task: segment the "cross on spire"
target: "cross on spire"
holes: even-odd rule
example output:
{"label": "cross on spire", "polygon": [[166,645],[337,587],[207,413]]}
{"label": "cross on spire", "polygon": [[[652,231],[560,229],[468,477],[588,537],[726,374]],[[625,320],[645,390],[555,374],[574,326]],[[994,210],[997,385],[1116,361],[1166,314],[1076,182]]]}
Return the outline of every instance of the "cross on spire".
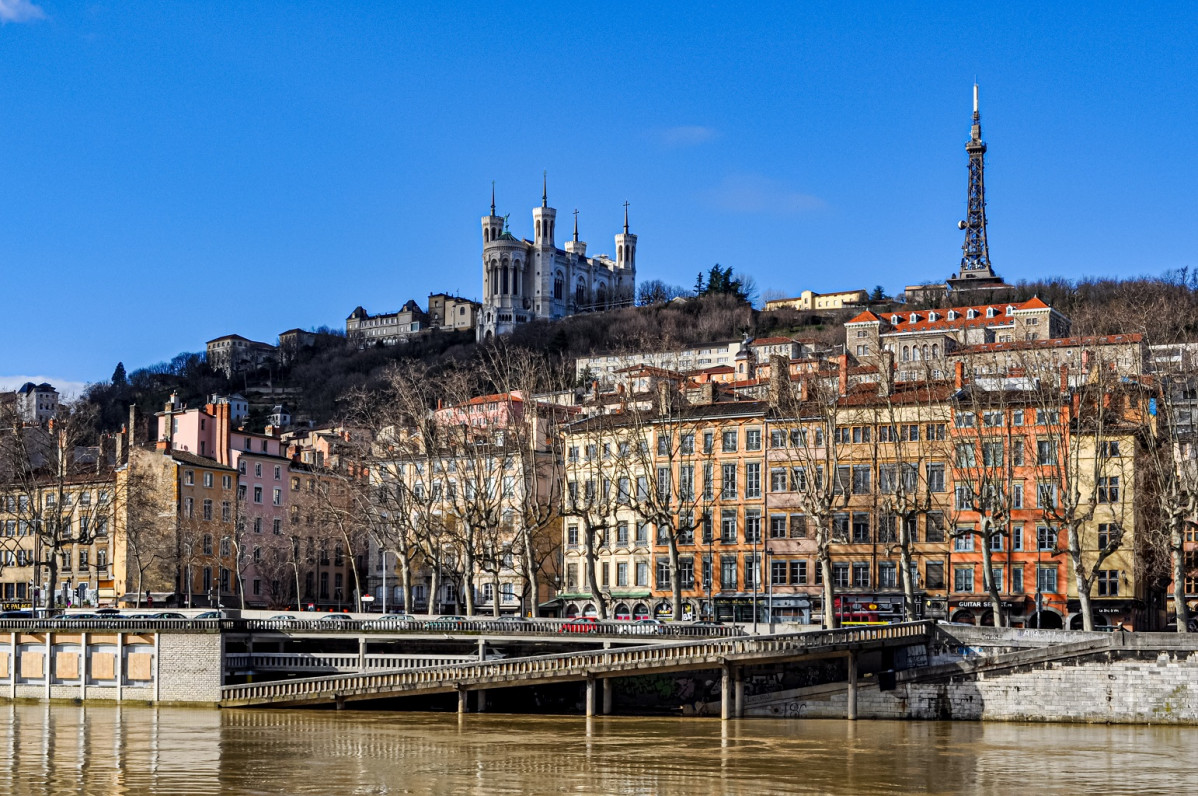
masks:
{"label": "cross on spire", "polygon": [[496,207],[495,202],[495,182],[496,181],[492,180],[491,211],[491,217],[495,216],[495,211]]}
{"label": "cross on spire", "polygon": [[576,243],[579,239],[578,226],[578,216],[579,212],[577,208],[573,210],[574,222],[573,239]]}
{"label": "cross on spire", "polygon": [[627,200],[623,203],[624,211],[624,233],[628,234],[629,230],[628,215],[628,211],[629,203]]}
{"label": "cross on spire", "polygon": [[547,207],[547,169],[543,173],[543,188],[542,207]]}

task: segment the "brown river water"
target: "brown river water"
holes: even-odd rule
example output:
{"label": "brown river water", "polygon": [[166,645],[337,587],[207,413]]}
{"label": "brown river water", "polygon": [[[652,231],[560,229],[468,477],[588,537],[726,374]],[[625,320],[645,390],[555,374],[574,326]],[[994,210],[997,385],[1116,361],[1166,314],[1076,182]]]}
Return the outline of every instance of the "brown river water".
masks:
{"label": "brown river water", "polygon": [[1198,768],[1194,764],[1198,728],[979,723],[745,719],[724,724],[714,719],[553,716],[351,711],[253,711],[29,704],[0,705],[0,794],[371,794],[443,793],[704,794],[823,793],[846,794],[973,793],[985,794],[1198,793]]}

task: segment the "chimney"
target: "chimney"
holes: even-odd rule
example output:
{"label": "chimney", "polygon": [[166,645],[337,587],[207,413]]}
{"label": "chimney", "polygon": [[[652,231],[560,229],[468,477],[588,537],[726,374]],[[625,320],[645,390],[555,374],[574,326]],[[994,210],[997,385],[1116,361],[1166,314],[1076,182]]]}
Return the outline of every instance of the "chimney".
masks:
{"label": "chimney", "polygon": [[1067,393],[1069,390],[1069,384],[1068,365],[1061,365],[1060,370],[1060,388],[1062,393]]}
{"label": "chimney", "polygon": [[786,356],[779,354],[773,354],[770,358],[770,368],[768,390],[769,405],[773,408],[779,408],[785,395],[789,380],[789,360]]}
{"label": "chimney", "polygon": [[227,466],[231,465],[231,403],[222,403],[214,406],[214,421],[215,425],[214,432],[214,457],[220,463]]}
{"label": "chimney", "polygon": [[848,389],[848,353],[841,353],[838,358],[839,376],[839,395],[847,395]]}
{"label": "chimney", "polygon": [[143,433],[140,412],[136,404],[129,405],[128,426],[128,432],[129,436],[128,443],[129,449],[146,441],[147,435]]}
{"label": "chimney", "polygon": [[954,370],[954,387],[959,390],[963,388],[965,384],[965,365],[963,361],[959,360],[955,363]]}
{"label": "chimney", "polygon": [[807,402],[809,398],[809,378],[804,377],[800,381],[800,402],[803,403]]}
{"label": "chimney", "polygon": [[120,466],[125,463],[126,447],[126,439],[128,432],[126,426],[122,426],[121,430],[116,436],[114,442],[114,462],[115,466]]}

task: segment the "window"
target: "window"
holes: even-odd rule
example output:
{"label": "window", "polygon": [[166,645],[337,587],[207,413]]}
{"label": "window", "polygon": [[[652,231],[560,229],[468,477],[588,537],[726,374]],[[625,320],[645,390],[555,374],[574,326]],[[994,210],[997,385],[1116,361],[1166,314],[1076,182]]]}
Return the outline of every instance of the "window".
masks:
{"label": "window", "polygon": [[793,585],[806,585],[808,580],[807,565],[807,561],[789,561],[789,568],[790,583]]}
{"label": "window", "polygon": [[855,543],[868,543],[870,540],[870,516],[868,512],[854,512],[852,515],[852,541]]}
{"label": "window", "polygon": [[721,498],[725,500],[734,499],[737,497],[736,469],[736,463],[726,463],[721,466],[722,478]]}
{"label": "window", "polygon": [[192,518],[194,515],[194,500],[190,497],[185,497],[183,501],[183,513],[185,518]]}
{"label": "window", "polygon": [[1103,441],[1100,450],[1102,458],[1112,458],[1120,456],[1120,445],[1119,441]]}
{"label": "window", "polygon": [[1056,566],[1040,566],[1037,571],[1037,585],[1038,591],[1046,593],[1058,593],[1058,572]]}
{"label": "window", "polygon": [[1040,525],[1037,529],[1037,540],[1038,550],[1046,552],[1055,550],[1057,546],[1057,534],[1055,529]]}
{"label": "window", "polygon": [[213,517],[213,502],[209,499],[204,499],[202,502],[202,518],[207,521],[211,521]]}
{"label": "window", "polygon": [[213,473],[209,472],[203,472],[203,486],[207,488],[212,488],[214,484],[214,477]]}
{"label": "window", "polygon": [[272,502],[275,507],[281,505],[281,500],[282,492],[281,488],[274,488],[273,491]]}
{"label": "window", "polygon": [[623,522],[617,524],[617,528],[616,539],[618,547],[627,547],[629,538],[628,524]]}
{"label": "window", "polygon": [[694,433],[681,434],[681,439],[680,450],[683,455],[690,455],[694,453],[695,443]]}
{"label": "window", "polygon": [[720,583],[722,590],[736,590],[737,586],[737,560],[735,556],[721,556]]}
{"label": "window", "polygon": [[868,563],[852,563],[852,584],[854,588],[870,588],[870,569]]}
{"label": "window", "polygon": [[1059,423],[1059,410],[1048,410],[1040,409],[1036,411],[1037,424],[1042,426],[1047,425],[1054,425]]}
{"label": "window", "polygon": [[254,492],[253,503],[262,503],[262,486],[254,486]]}
{"label": "window", "polygon": [[925,582],[927,589],[941,589],[945,588],[944,572],[944,561],[927,561],[924,568]]}
{"label": "window", "polygon": [[746,465],[746,477],[745,481],[746,485],[745,496],[748,499],[756,499],[761,497],[761,462],[748,462]]}
{"label": "window", "polygon": [[770,431],[770,447],[775,449],[778,448],[784,448],[786,444],[786,435],[785,431],[779,429],[775,429]]}
{"label": "window", "polygon": [[989,546],[991,551],[1002,551],[1004,547],[1004,537],[996,530],[991,533],[989,540]]}
{"label": "window", "polygon": [[953,548],[955,552],[972,552],[974,549],[974,536],[973,529],[968,526],[963,528],[957,528],[954,535],[953,544]]}
{"label": "window", "polygon": [[928,490],[934,493],[941,493],[945,491],[945,465],[942,463],[930,463],[926,465],[926,475]]}
{"label": "window", "polygon": [[1119,595],[1119,578],[1120,572],[1117,570],[1100,570],[1097,574],[1097,592],[1099,597],[1111,597]]}
{"label": "window", "polygon": [[1115,503],[1119,502],[1119,477],[1116,476],[1098,478],[1097,489],[1097,502],[1102,503]]}
{"label": "window", "polygon": [[756,543],[761,541],[761,514],[759,509],[746,509],[745,514],[745,541],[749,543]]}
{"label": "window", "polygon": [[194,484],[194,470],[184,470],[184,485],[190,486]]}
{"label": "window", "polygon": [[620,587],[624,587],[628,586],[628,563],[617,563],[616,568],[616,585]]}
{"label": "window", "polygon": [[833,581],[833,585],[837,588],[848,588],[851,582],[850,577],[850,567],[848,563],[834,563],[832,567]]}
{"label": "window", "polygon": [[1023,567],[1019,566],[1015,566],[1010,571],[1011,587],[1010,592],[1016,594],[1024,593],[1024,574]]}
{"label": "window", "polygon": [[1003,413],[1000,411],[985,411],[983,414],[983,427],[1001,427],[1003,424]]}
{"label": "window", "polygon": [[897,577],[897,567],[895,563],[891,562],[880,562],[878,566],[878,584],[879,588],[888,589],[897,588],[898,584]]}
{"label": "window", "polygon": [[957,428],[971,428],[975,426],[975,417],[973,412],[956,412],[954,418],[954,423]]}
{"label": "window", "polygon": [[769,521],[769,538],[774,539],[786,538],[787,530],[787,519],[786,515],[779,515],[775,514],[770,516]]}
{"label": "window", "polygon": [[637,562],[635,566],[636,572],[636,586],[645,587],[649,586],[649,566],[647,562]]}
{"label": "window", "polygon": [[276,517],[273,521],[272,533],[275,535],[281,535],[282,520]]}
{"label": "window", "polygon": [[752,428],[746,430],[746,451],[760,451],[762,446],[762,433],[760,429]]}
{"label": "window", "polygon": [[1023,551],[1023,525],[1016,525],[1011,527],[1011,549],[1014,551]]}
{"label": "window", "polygon": [[714,432],[710,431],[706,431],[703,435],[703,454],[711,454],[714,450]]}
{"label": "window", "polygon": [[694,568],[693,558],[689,557],[683,557],[679,559],[678,570],[678,578],[680,588],[686,590],[693,589],[695,585]]}
{"label": "window", "polygon": [[737,540],[737,513],[735,509],[724,509],[721,513],[721,533],[720,542],[727,544],[735,543]]}
{"label": "window", "polygon": [[1038,440],[1036,444],[1037,452],[1037,464],[1042,466],[1047,465],[1055,465],[1057,460],[1056,449],[1056,444],[1054,440]]}
{"label": "window", "polygon": [[974,571],[973,567],[954,567],[954,576],[953,591],[963,593],[971,593],[974,589]]}
{"label": "window", "polygon": [[926,439],[929,441],[943,441],[946,437],[946,428],[945,424],[939,423],[931,423],[926,425]]}
{"label": "window", "polygon": [[1055,508],[1056,504],[1056,485],[1050,482],[1039,482],[1037,485],[1037,508]]}
{"label": "window", "polygon": [[972,442],[965,442],[961,443],[957,443],[955,448],[956,458],[956,466],[960,468],[968,468],[976,466],[976,450]]}
{"label": "window", "polygon": [[[669,456],[671,451],[671,438],[669,434],[663,434],[659,433],[657,439],[657,456]],[[588,446],[588,459],[592,457],[592,450],[595,446]]]}
{"label": "window", "polygon": [[738,449],[738,432],[735,430],[728,430],[723,432],[722,437],[722,452],[736,452]]}
{"label": "window", "polygon": [[786,468],[782,467],[771,468],[770,475],[770,492],[782,492],[787,490],[788,476]]}
{"label": "window", "polygon": [[1014,481],[1011,486],[1012,488],[1012,508],[1017,509],[1022,509],[1024,506],[1024,485],[1022,481]]}
{"label": "window", "polygon": [[575,525],[571,525],[567,527],[567,546],[571,548],[576,548],[579,543],[578,538],[579,540],[578,527]]}
{"label": "window", "polygon": [[832,537],[834,541],[843,542],[848,542],[850,529],[850,515],[846,512],[841,512],[833,514],[832,521]]}
{"label": "window", "polygon": [[807,529],[806,516],[803,514],[790,514],[790,538],[806,538],[807,534]]}
{"label": "window", "polygon": [[278,481],[281,480],[281,466],[276,465],[274,468],[274,480]]}
{"label": "window", "polygon": [[261,477],[262,473],[262,463],[255,463],[254,467],[255,471],[255,477]]}
{"label": "window", "polygon": [[231,542],[229,537],[222,537],[220,543],[220,557],[229,557],[231,554]]}
{"label": "window", "polygon": [[955,498],[954,507],[958,510],[967,510],[971,508],[973,495],[971,487],[967,484],[960,484],[955,487]]}
{"label": "window", "polygon": [[639,546],[647,546],[649,538],[649,527],[648,523],[642,523],[638,525],[636,536],[636,544]]}
{"label": "window", "polygon": [[1004,460],[1004,446],[1002,441],[984,441],[982,444],[983,465],[987,467],[1002,467]]}
{"label": "window", "polygon": [[771,561],[770,568],[770,583],[773,585],[785,585],[787,582],[788,561]]}
{"label": "window", "polygon": [[852,465],[852,493],[855,495],[863,495],[870,494],[871,488],[871,470],[869,465]]}
{"label": "window", "polygon": [[1122,529],[1117,523],[1099,523],[1097,527],[1097,545],[1099,550],[1104,550],[1109,547],[1113,548],[1118,547],[1122,539]]}

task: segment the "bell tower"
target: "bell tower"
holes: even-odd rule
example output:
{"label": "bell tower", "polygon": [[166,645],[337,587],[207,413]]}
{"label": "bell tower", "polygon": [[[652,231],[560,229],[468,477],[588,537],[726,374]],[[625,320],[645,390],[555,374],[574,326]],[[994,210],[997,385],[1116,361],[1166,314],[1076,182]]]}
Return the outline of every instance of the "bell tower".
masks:
{"label": "bell tower", "polygon": [[496,215],[495,192],[495,184],[493,180],[490,210],[490,215],[482,218],[482,229],[484,246],[497,240],[503,230],[504,219]]}
{"label": "bell tower", "polygon": [[636,263],[636,254],[637,236],[629,232],[628,210],[629,204],[626,200],[624,204],[624,217],[623,232],[615,236],[616,252],[616,263],[618,268],[626,269],[635,273]]}
{"label": "bell tower", "polygon": [[534,242],[537,247],[550,249],[554,248],[556,210],[547,205],[547,171],[543,176],[543,188],[542,205],[533,210],[534,228]]}

